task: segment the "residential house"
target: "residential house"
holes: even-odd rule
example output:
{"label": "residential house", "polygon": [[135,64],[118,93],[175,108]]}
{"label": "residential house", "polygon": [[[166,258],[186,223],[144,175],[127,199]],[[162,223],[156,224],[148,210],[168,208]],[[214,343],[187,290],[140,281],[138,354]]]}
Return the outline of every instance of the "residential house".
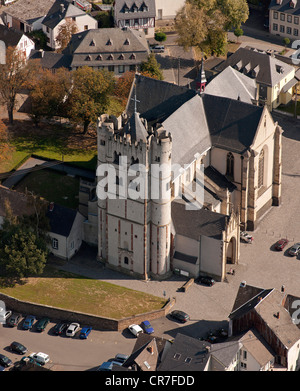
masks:
{"label": "residential house", "polygon": [[56,39],[60,29],[65,23],[69,23],[73,24],[76,29],[78,33],[92,29],[96,29],[98,27],[98,23],[96,19],[95,19],[80,8],[74,5],[68,0],[57,0],[52,6],[45,17],[42,22],[42,31],[46,34],[47,38],[47,45],[54,50],[60,47]]}
{"label": "residential house", "polygon": [[39,61],[40,65],[43,69],[47,69],[54,73],[59,69],[61,68],[65,68],[69,70],[71,70],[71,68],[72,56],[61,53],[57,53],[52,51],[36,50],[32,50],[30,54],[30,59],[33,60]]}
{"label": "residential house", "polygon": [[148,39],[149,38],[154,37],[155,27],[155,17],[156,15],[155,0],[116,0],[114,3],[114,21],[116,26],[120,28],[127,27],[134,30],[143,31]]}
{"label": "residential house", "polygon": [[269,30],[272,34],[277,35],[288,38],[291,40],[295,40],[299,39],[300,35],[300,26],[299,22],[300,16],[300,2],[297,0],[271,0],[269,7]]}
{"label": "residential house", "polygon": [[156,20],[165,20],[174,19],[176,15],[176,14],[180,9],[180,8],[184,6],[185,2],[185,0],[155,0],[156,12]]}
{"label": "residential house", "polygon": [[[84,217],[76,210],[56,204],[50,203],[46,214],[49,219],[50,229],[48,234],[51,239],[49,246],[49,251],[56,256],[67,260],[74,256],[81,246],[83,238],[83,225]],[[30,198],[26,194],[11,190],[3,186],[0,186],[0,229],[3,224],[4,219],[6,215],[6,205],[9,205],[14,216],[31,215],[35,213],[34,205]]]}
{"label": "residential house", "polygon": [[249,77],[255,79],[257,85],[258,97],[258,105],[266,105],[270,111],[282,104],[286,104],[290,102],[294,94],[294,88],[298,81],[295,77],[295,69],[293,66],[279,60],[271,54],[268,53],[246,48],[239,48],[236,52],[232,54],[225,60],[216,66],[213,70],[215,74],[221,72],[229,66]]}
{"label": "residential house", "polygon": [[291,371],[299,370],[300,366],[300,329],[295,323],[291,314],[285,307],[287,296],[284,289],[280,291],[276,289],[264,289],[244,284],[240,285],[233,308],[229,316],[229,336],[234,336],[254,328],[274,352],[274,360],[273,369],[281,369]]}
{"label": "residential house", "polygon": [[48,209],[46,216],[49,218],[50,230],[49,234],[51,241],[49,248],[51,253],[56,256],[68,260],[77,253],[81,246],[83,237],[83,222],[85,218],[76,210],[52,203],[50,203]]}
{"label": "residential house", "polygon": [[102,29],[93,29],[74,34],[67,48],[64,53],[72,56],[71,69],[76,69],[79,67],[88,66],[97,69],[106,69],[118,76],[123,74],[128,71],[133,71],[137,70],[141,63],[147,60],[150,52],[148,46],[145,36],[143,32],[128,29],[112,28],[104,28]]}
{"label": "residential house", "polygon": [[7,27],[11,27],[17,30],[24,32],[29,32],[34,30],[38,30],[42,29],[42,22],[49,10],[55,2],[56,0],[19,0],[14,3],[8,7],[3,10],[3,21]]}
{"label": "residential house", "polygon": [[35,43],[25,34],[21,32],[5,26],[1,25],[0,26],[0,41],[3,41],[5,43],[5,47],[11,47],[16,49],[21,54],[23,58],[27,60],[28,59],[31,52],[35,47]]}

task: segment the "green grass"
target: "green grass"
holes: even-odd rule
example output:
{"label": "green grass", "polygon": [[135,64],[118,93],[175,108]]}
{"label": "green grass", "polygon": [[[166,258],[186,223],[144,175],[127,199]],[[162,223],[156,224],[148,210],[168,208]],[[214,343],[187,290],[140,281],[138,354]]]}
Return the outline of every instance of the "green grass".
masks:
{"label": "green grass", "polygon": [[[295,111],[295,101],[291,101],[286,105],[281,105],[276,109],[279,109],[281,111],[292,114],[294,115]],[[300,115],[300,103],[298,100],[297,103],[297,115]]]}
{"label": "green grass", "polygon": [[166,301],[161,298],[98,280],[90,279],[55,269],[51,267],[47,266],[42,277],[30,277],[25,284],[16,285],[15,287],[0,287],[2,293],[9,295],[18,299],[75,311],[83,312],[99,316],[116,319],[120,319],[134,315],[141,314],[150,311],[161,309],[164,305]]}
{"label": "green grass", "polygon": [[75,178],[51,170],[43,169],[45,170],[36,171],[29,174],[16,185],[15,190],[23,193],[27,189],[44,198],[50,202],[54,202],[60,205],[75,209],[78,207],[79,179]]}

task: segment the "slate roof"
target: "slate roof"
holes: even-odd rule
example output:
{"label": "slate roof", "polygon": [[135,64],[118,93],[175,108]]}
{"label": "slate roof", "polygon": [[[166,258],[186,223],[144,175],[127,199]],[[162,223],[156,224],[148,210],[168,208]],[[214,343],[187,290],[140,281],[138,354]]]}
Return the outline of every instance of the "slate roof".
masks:
{"label": "slate roof", "polygon": [[49,51],[44,51],[42,52],[38,50],[32,50],[30,54],[30,59],[37,60],[39,60],[42,67],[48,69],[56,69],[64,67],[62,68],[70,69],[72,58],[72,56],[60,53],[53,52]]}
{"label": "slate roof", "polygon": [[203,209],[191,210],[187,210],[185,203],[178,200],[173,200],[171,207],[171,215],[174,228],[177,234],[196,240],[199,240],[201,235],[217,239],[222,239],[222,233],[226,228],[228,217],[229,216]]}
{"label": "slate roof", "polygon": [[147,60],[149,54],[149,50],[145,35],[143,32],[128,29],[110,28],[105,28],[101,29],[92,29],[78,33],[73,35],[67,49],[63,52],[73,55],[72,67],[76,67],[88,65],[89,66],[127,65],[135,65]]}
{"label": "slate roof", "polygon": [[23,33],[14,29],[6,27],[6,26],[0,24],[0,40],[4,41],[6,45],[6,47],[13,47],[17,46],[23,35]]}
{"label": "slate roof", "polygon": [[257,106],[248,104],[240,101],[227,98],[204,94],[203,99],[205,113],[212,142],[214,146],[234,152],[239,153],[243,153],[252,145],[264,108]]}
{"label": "slate roof", "polygon": [[[155,0],[115,0],[114,13],[115,20],[120,20],[136,18],[144,18],[155,17],[156,15]],[[147,5],[148,9],[147,11],[143,11],[142,8],[143,5]],[[136,5],[138,9],[137,13],[133,11],[133,6]],[[130,12],[125,12],[125,6],[127,6]]]}
{"label": "slate roof", "polygon": [[212,79],[205,87],[205,94],[220,96],[229,98],[234,99],[238,99],[243,102],[251,104],[256,98],[256,91],[257,89],[255,80],[228,66],[227,68],[226,68]]}
{"label": "slate roof", "polygon": [[135,142],[136,141],[140,141],[140,140],[145,143],[147,142],[148,134],[144,124],[141,119],[139,113],[134,113],[129,120],[125,126],[124,125],[123,131],[125,134],[129,134],[131,137],[131,141]]}
{"label": "slate roof", "polygon": [[236,187],[232,182],[227,179],[225,175],[222,174],[212,166],[208,166],[204,168],[204,175],[208,178],[221,189],[227,189],[230,191],[228,192],[233,192],[236,188]]}
{"label": "slate roof", "polygon": [[269,10],[275,10],[279,12],[283,12],[288,14],[299,15],[300,15],[300,5],[299,0],[297,3],[295,7],[296,8],[290,7],[290,0],[282,0],[282,4],[276,4],[276,0],[271,0],[269,7]]}
{"label": "slate roof", "polygon": [[[44,25],[52,29],[56,27],[61,21],[67,17],[77,17],[81,15],[86,15],[86,12],[75,6],[69,1],[71,0],[56,0],[52,6],[49,10],[46,16],[43,21],[43,25]],[[62,8],[63,5],[63,10]]]}
{"label": "slate roof", "polygon": [[[137,110],[150,126],[159,123],[172,135],[172,163],[182,164],[191,162],[195,153],[201,153],[213,146],[239,153],[242,153],[252,145],[264,108],[245,103],[240,101],[206,94],[200,97],[195,90],[158,80],[136,75],[135,81],[137,102]],[[133,88],[128,100],[126,111],[130,117],[134,111],[134,103],[132,99]]]}
{"label": "slate roof", "polygon": [[68,237],[70,233],[74,223],[76,216],[78,212],[76,210],[56,204],[54,204],[54,208],[51,212],[49,207],[46,215],[49,219],[50,227],[52,233],[61,235],[62,236]]}
{"label": "slate roof", "polygon": [[30,24],[34,22],[34,21],[38,19],[46,16],[48,12],[51,7],[55,2],[55,0],[18,0],[17,2],[4,9],[3,12],[10,15],[19,20],[26,23]]}
{"label": "slate roof", "polygon": [[161,363],[158,368],[158,371],[203,371],[208,361],[210,356],[209,352],[206,348],[210,348],[211,344],[206,341],[201,341],[191,337],[178,333],[177,333],[175,338],[172,344],[165,354]]}
{"label": "slate roof", "polygon": [[278,82],[286,77],[290,72],[294,72],[294,67],[283,62],[265,52],[244,48],[239,48],[236,52],[229,56],[225,61],[214,68],[214,71],[220,72],[229,66],[233,67],[233,68],[243,72],[248,75],[256,78],[257,83],[274,87]]}

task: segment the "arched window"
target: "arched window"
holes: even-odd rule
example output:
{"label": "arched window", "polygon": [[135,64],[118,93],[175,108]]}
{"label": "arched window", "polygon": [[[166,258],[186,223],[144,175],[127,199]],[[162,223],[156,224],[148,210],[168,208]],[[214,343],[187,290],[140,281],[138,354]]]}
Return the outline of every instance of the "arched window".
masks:
{"label": "arched window", "polygon": [[264,150],[261,150],[259,157],[258,170],[258,188],[262,187],[264,182]]}
{"label": "arched window", "polygon": [[230,151],[227,155],[226,170],[226,175],[230,177],[233,181],[234,175],[234,157],[232,153]]}

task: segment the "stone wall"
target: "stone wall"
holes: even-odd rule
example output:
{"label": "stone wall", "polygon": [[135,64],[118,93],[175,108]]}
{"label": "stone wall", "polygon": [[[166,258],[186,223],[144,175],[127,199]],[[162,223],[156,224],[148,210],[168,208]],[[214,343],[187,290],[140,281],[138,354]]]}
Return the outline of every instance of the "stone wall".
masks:
{"label": "stone wall", "polygon": [[37,318],[44,317],[49,317],[53,321],[77,322],[83,326],[88,325],[93,327],[93,329],[99,330],[118,331],[122,331],[131,324],[136,323],[140,323],[144,320],[149,320],[157,319],[164,316],[168,313],[175,303],[175,298],[169,299],[166,304],[162,309],[126,318],[119,320],[101,317],[94,315],[64,309],[18,300],[12,297],[0,293],[0,300],[4,301],[7,309],[26,315],[28,314],[36,316]]}

